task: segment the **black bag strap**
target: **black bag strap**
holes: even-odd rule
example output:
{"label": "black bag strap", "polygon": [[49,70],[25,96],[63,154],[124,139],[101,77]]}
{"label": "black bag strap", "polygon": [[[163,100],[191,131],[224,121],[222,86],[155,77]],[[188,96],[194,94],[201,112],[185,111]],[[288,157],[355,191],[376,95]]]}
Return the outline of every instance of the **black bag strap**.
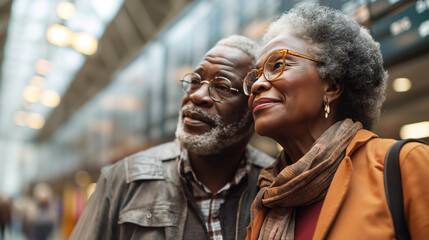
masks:
{"label": "black bag strap", "polygon": [[407,139],[405,140],[400,140],[393,144],[389,149],[386,155],[385,161],[384,176],[385,189],[387,200],[392,217],[395,230],[395,235],[396,239],[411,239],[409,231],[404,217],[403,196],[401,178],[401,174],[399,162],[399,154],[400,150],[405,143],[410,142],[418,142],[425,143],[419,140],[413,139]]}

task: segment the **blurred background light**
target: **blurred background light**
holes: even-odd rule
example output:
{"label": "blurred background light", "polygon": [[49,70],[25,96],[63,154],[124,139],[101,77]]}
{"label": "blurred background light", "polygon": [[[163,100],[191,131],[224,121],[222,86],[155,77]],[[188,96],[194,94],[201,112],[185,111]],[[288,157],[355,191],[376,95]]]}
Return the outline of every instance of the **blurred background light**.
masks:
{"label": "blurred background light", "polygon": [[423,121],[425,122],[421,122],[410,124],[404,125],[400,130],[400,137],[403,139],[413,138],[417,138],[417,139],[429,137],[429,121]]}
{"label": "blurred background light", "polygon": [[411,86],[411,81],[407,78],[396,78],[393,82],[393,87],[394,91],[399,92],[406,92],[410,90]]}
{"label": "blurred background light", "polygon": [[26,122],[29,127],[33,129],[40,129],[44,126],[45,120],[43,116],[37,113],[29,113],[26,118]]}
{"label": "blurred background light", "polygon": [[98,40],[96,38],[89,34],[85,33],[75,33],[73,38],[72,45],[76,50],[86,55],[91,55],[95,53],[97,49],[98,44]]}
{"label": "blurred background light", "polygon": [[38,102],[40,98],[41,92],[40,88],[37,87],[32,85],[29,85],[24,89],[23,94],[24,99],[29,102],[32,103]]}
{"label": "blurred background light", "polygon": [[76,183],[79,187],[86,187],[90,184],[91,180],[91,176],[90,175],[87,171],[80,170],[75,173],[74,179]]}
{"label": "blurred background light", "polygon": [[59,94],[56,92],[52,90],[46,90],[42,93],[40,101],[43,105],[53,108],[58,106],[60,102],[61,98]]}
{"label": "blurred background light", "polygon": [[21,126],[26,126],[26,120],[27,114],[23,111],[19,111],[15,113],[14,117],[14,121],[16,125]]}
{"label": "blurred background light", "polygon": [[35,70],[38,74],[43,75],[47,75],[49,73],[51,66],[51,62],[45,59],[40,59],[36,61],[35,66]]}
{"label": "blurred background light", "polygon": [[47,38],[49,42],[55,45],[60,46],[66,46],[70,44],[73,34],[67,27],[57,24],[53,24],[48,28],[47,33]]}
{"label": "blurred background light", "polygon": [[60,3],[59,3],[56,10],[59,17],[65,20],[68,20],[74,16],[76,10],[74,4],[70,2],[65,1]]}
{"label": "blurred background light", "polygon": [[37,87],[42,88],[44,87],[46,82],[44,78],[40,76],[33,76],[30,80],[30,84]]}

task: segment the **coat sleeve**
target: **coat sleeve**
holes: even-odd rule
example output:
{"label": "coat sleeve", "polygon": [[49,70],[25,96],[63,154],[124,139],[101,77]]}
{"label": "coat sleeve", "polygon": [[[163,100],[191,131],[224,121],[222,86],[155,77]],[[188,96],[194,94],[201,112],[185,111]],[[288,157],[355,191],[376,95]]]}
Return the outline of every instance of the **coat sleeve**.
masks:
{"label": "coat sleeve", "polygon": [[116,239],[115,234],[118,213],[112,210],[112,192],[113,190],[105,169],[103,169],[97,183],[95,191],[91,196],[85,209],[78,221],[71,235],[70,240],[103,239]]}
{"label": "coat sleeve", "polygon": [[403,187],[404,203],[404,208],[405,216],[412,239],[427,239],[429,235],[429,146],[418,143],[407,143],[400,152],[400,161],[401,175]]}

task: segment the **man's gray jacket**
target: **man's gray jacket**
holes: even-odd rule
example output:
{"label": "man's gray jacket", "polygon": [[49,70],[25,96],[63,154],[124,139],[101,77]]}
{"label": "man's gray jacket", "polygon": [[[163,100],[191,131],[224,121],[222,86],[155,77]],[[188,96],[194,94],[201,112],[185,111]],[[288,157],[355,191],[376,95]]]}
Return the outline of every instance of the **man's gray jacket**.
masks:
{"label": "man's gray jacket", "polygon": [[[178,161],[180,153],[180,146],[176,140],[138,153],[128,157],[117,163],[103,168],[95,190],[87,206],[74,229],[70,239],[82,240],[109,239],[208,239],[208,233],[195,201],[190,193],[178,171]],[[219,214],[224,239],[244,239],[246,235],[246,228],[250,220],[250,207],[253,200],[258,191],[257,180],[261,169],[273,162],[272,158],[248,145],[247,149],[252,163],[251,171],[246,181],[243,181],[229,192]]]}

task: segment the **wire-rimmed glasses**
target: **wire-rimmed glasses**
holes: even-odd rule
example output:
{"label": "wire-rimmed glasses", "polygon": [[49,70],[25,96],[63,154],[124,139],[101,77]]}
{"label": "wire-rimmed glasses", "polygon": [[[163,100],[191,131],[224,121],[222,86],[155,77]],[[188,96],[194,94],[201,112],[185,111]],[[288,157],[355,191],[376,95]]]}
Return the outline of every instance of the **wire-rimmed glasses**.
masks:
{"label": "wire-rimmed glasses", "polygon": [[210,80],[202,80],[199,74],[195,73],[188,73],[180,80],[182,88],[187,94],[191,94],[198,90],[201,86],[205,83],[209,85],[208,89],[210,97],[214,101],[220,101],[231,96],[231,93],[234,92],[238,93],[240,91],[237,89],[232,87],[231,81],[226,78],[221,76],[217,76]]}
{"label": "wire-rimmed glasses", "polygon": [[252,86],[261,76],[263,74],[266,80],[273,81],[279,78],[284,72],[285,68],[288,64],[286,60],[286,56],[287,54],[306,59],[316,62],[321,62],[311,57],[286,49],[284,49],[275,52],[268,56],[264,63],[262,68],[252,70],[248,72],[243,81],[243,90],[246,95],[250,95]]}

